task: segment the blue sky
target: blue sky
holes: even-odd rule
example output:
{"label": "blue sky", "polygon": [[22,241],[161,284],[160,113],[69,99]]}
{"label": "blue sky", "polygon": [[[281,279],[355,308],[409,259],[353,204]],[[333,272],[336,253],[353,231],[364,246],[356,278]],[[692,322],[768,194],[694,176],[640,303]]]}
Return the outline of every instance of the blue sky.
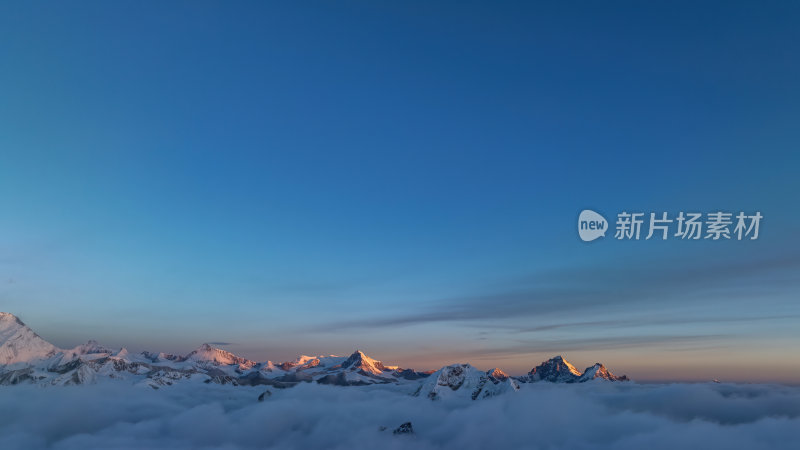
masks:
{"label": "blue sky", "polygon": [[[346,353],[358,347],[386,361],[428,369],[459,360],[520,372],[557,352],[586,366],[598,359],[642,379],[722,377],[795,381],[800,362],[786,356],[798,346],[798,192],[800,93],[800,8],[790,4],[684,3],[591,3],[554,6],[524,2],[356,2],[292,4],[194,2],[86,3],[79,6],[58,4],[0,5],[0,202],[0,309],[16,314],[54,343],[69,347],[92,337],[110,345],[183,352],[207,341],[230,342],[229,349],[257,359],[289,359],[300,353]],[[621,211],[760,211],[764,216],[759,240],[715,242],[578,240],[575,220],[584,207],[612,216]]]}

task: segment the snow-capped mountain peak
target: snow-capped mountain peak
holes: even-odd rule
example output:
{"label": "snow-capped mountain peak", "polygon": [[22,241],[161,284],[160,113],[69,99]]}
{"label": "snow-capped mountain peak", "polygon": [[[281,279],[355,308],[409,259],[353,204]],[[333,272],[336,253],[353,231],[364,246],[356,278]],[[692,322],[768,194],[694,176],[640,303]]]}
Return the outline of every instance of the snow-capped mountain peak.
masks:
{"label": "snow-capped mountain peak", "polygon": [[510,378],[497,368],[484,372],[468,364],[455,364],[444,367],[430,375],[413,394],[417,396],[424,396],[432,400],[438,400],[452,398],[458,398],[475,400],[479,398],[484,398],[507,392],[514,392],[519,390],[519,386],[516,380]]}
{"label": "snow-capped mountain peak", "polygon": [[518,380],[524,383],[543,381],[559,383],[567,383],[584,382],[596,379],[600,379],[612,381],[628,381],[628,376],[616,376],[606,369],[604,365],[599,362],[588,368],[582,373],[574,366],[559,355],[544,362],[533,368],[528,374],[518,378]]}
{"label": "snow-capped mountain peak", "polygon": [[34,360],[50,358],[60,350],[43,339],[26,325],[18,318],[12,314],[8,313],[0,312],[0,364],[9,365],[27,362]]}
{"label": "snow-capped mountain peak", "polygon": [[184,359],[193,361],[210,363],[216,365],[237,365],[243,368],[251,368],[258,363],[236,355],[228,351],[213,347],[206,343],[187,355]]}
{"label": "snow-capped mountain peak", "polygon": [[620,376],[616,376],[612,373],[601,363],[596,363],[593,365],[586,369],[580,377],[578,381],[583,382],[597,379],[601,379],[611,381],[628,381],[628,377],[624,375]]}
{"label": "snow-capped mountain peak", "polygon": [[109,354],[113,353],[113,351],[101,345],[95,340],[90,340],[85,344],[80,345],[70,350],[78,355],[97,354]]}
{"label": "snow-capped mountain peak", "polygon": [[321,362],[321,359],[318,357],[302,355],[294,361],[280,363],[277,367],[284,371],[299,370],[311,368],[318,366]]}
{"label": "snow-capped mountain peak", "polygon": [[383,364],[382,362],[371,358],[361,351],[357,350],[347,358],[341,365],[342,369],[360,370],[373,375],[382,375],[387,368]]}
{"label": "snow-capped mountain peak", "polygon": [[61,363],[80,358],[86,360],[107,357],[113,354],[113,351],[101,345],[96,340],[89,340],[86,344],[82,344],[68,350],[63,350],[63,356],[61,359]]}

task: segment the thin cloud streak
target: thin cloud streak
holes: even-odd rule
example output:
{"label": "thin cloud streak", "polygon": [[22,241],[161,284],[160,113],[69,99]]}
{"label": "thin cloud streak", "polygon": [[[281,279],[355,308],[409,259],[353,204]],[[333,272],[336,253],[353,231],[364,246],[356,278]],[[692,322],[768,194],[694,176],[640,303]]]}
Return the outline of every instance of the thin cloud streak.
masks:
{"label": "thin cloud streak", "polygon": [[531,327],[517,327],[511,326],[493,325],[493,328],[505,328],[514,333],[532,333],[566,328],[579,327],[611,327],[622,328],[640,326],[669,325],[678,324],[727,323],[750,322],[762,321],[800,319],[800,315],[783,315],[781,316],[743,317],[715,318],[711,317],[690,318],[686,317],[679,317],[663,319],[651,318],[641,318],[622,320],[605,320],[563,323],[543,325]]}
{"label": "thin cloud streak", "polygon": [[590,340],[582,339],[565,339],[518,341],[516,344],[482,349],[449,350],[441,356],[452,358],[508,359],[522,357],[535,354],[560,354],[566,352],[612,350],[644,347],[671,350],[679,347],[683,350],[717,348],[726,346],[720,342],[731,336],[726,334],[711,334],[707,335],[698,334],[694,335],[641,335],[610,337],[598,337]]}
{"label": "thin cloud streak", "polygon": [[[367,318],[328,324],[326,331],[335,331],[351,327],[393,327],[440,322],[467,322],[576,313],[607,311],[636,303],[638,308],[658,306],[669,300],[671,306],[695,304],[699,295],[709,298],[708,291],[719,290],[730,291],[732,296],[740,296],[743,291],[752,296],[762,292],[766,295],[775,295],[775,286],[764,282],[765,275],[789,274],[779,286],[786,290],[797,287],[800,281],[793,270],[800,268],[800,257],[793,255],[745,263],[710,266],[684,267],[680,269],[651,267],[646,270],[637,268],[591,269],[569,269],[543,274],[535,274],[524,283],[529,286],[519,286],[515,289],[437,300],[427,311],[401,316]],[[710,318],[710,322],[725,319]],[[715,292],[716,298],[722,294]]]}

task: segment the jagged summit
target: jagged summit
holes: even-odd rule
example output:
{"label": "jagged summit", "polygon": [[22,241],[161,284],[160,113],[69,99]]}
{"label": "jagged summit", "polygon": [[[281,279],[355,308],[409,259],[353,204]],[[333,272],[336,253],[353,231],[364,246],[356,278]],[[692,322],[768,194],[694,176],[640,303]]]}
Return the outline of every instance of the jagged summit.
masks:
{"label": "jagged summit", "polygon": [[106,353],[110,354],[114,352],[113,351],[101,345],[95,340],[90,340],[86,343],[78,346],[71,350],[78,354],[99,354]]}
{"label": "jagged summit", "polygon": [[297,370],[301,370],[316,367],[320,365],[322,357],[309,356],[305,355],[302,355],[295,360],[288,362],[284,362],[277,365],[277,367],[284,371]]}
{"label": "jagged summit", "polygon": [[620,376],[616,376],[612,373],[601,363],[596,363],[593,365],[586,369],[580,377],[578,381],[583,382],[597,379],[601,379],[611,381],[628,381],[628,377],[624,375]]}
{"label": "jagged summit", "polygon": [[509,378],[510,378],[507,374],[500,369],[499,368],[490,369],[487,373],[488,376],[497,380],[503,381]]}
{"label": "jagged summit", "polygon": [[606,369],[603,364],[598,363],[586,369],[583,373],[561,356],[559,355],[548,360],[533,368],[527,375],[520,377],[520,381],[527,382],[546,381],[560,383],[567,383],[584,382],[596,379],[602,379],[612,381],[628,381],[628,376],[616,376]]}
{"label": "jagged summit", "polygon": [[423,382],[413,395],[425,397],[432,400],[439,400],[451,398],[469,399],[474,400],[493,396],[508,392],[515,392],[519,390],[519,386],[517,382],[498,369],[494,369],[484,372],[468,364],[456,364],[446,366],[435,372]]}
{"label": "jagged summit", "polygon": [[573,382],[581,376],[581,372],[559,355],[548,360],[533,368],[527,375],[530,381],[570,382]]}
{"label": "jagged summit", "polygon": [[68,350],[62,350],[63,354],[61,360],[64,362],[78,358],[85,359],[93,359],[107,357],[115,353],[114,351],[103,346],[94,340],[89,340],[86,344],[82,344]]}

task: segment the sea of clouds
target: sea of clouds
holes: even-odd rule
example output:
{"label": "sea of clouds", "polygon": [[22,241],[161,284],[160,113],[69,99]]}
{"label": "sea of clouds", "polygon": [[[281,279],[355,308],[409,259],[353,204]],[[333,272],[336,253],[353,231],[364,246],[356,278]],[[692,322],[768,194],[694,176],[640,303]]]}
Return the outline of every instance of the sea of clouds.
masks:
{"label": "sea of clouds", "polygon": [[[282,449],[346,448],[483,449],[489,448],[574,449],[672,449],[678,448],[773,449],[800,449],[800,387],[771,385],[677,384],[648,385],[598,382],[576,385],[533,384],[524,386],[520,392],[478,401],[433,402],[425,398],[408,396],[408,392],[378,387],[342,387],[305,384],[286,390],[270,389],[273,394],[260,403],[257,398],[264,388],[206,385],[174,386],[156,390],[114,382],[94,385],[66,387],[9,386],[0,388],[0,449],[126,449],[130,448],[225,449],[271,448]],[[414,435],[393,435],[392,430],[408,420],[413,423]]]}

